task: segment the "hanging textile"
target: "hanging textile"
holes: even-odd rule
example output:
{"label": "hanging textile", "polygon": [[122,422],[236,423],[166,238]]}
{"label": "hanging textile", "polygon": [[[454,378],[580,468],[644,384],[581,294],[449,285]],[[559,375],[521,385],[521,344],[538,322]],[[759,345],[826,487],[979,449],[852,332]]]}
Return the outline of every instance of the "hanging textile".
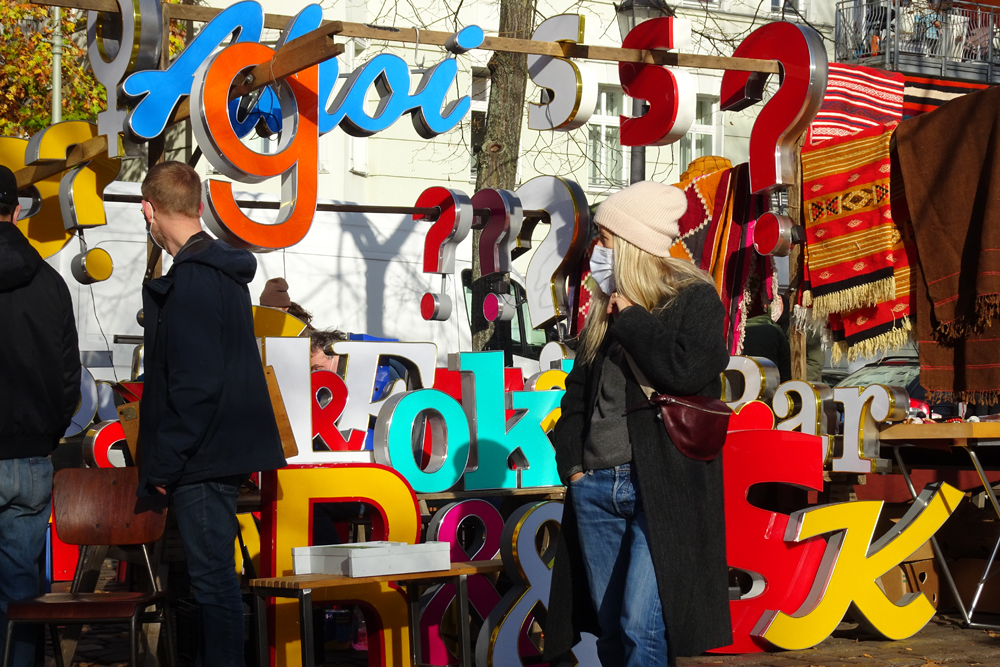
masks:
{"label": "hanging textile", "polygon": [[921,263],[933,309],[936,339],[947,343],[983,330],[1000,311],[1000,160],[995,159],[1000,151],[1000,88],[994,88],[955,99],[934,112],[909,120],[899,126],[896,139],[901,169]]}
{"label": "hanging textile", "polygon": [[833,348],[833,358],[835,362],[845,356],[851,361],[900,347],[913,337],[911,266],[916,263],[916,247],[905,196],[905,189],[900,172],[896,151],[890,151],[890,191],[892,223],[899,233],[899,240],[892,248],[889,258],[892,262],[895,287],[895,299],[879,303],[874,306],[844,313],[839,327],[841,334]]}
{"label": "hanging textile", "polygon": [[888,147],[891,136],[891,126],[868,129],[843,139],[832,139],[814,147],[803,146],[802,157],[804,212],[808,251],[808,261],[814,317],[822,319],[829,315],[864,308],[895,299],[892,250],[900,235],[893,225],[889,203],[890,160]]}
{"label": "hanging textile", "polygon": [[906,76],[903,95],[903,119],[909,119],[935,110],[945,103],[962,96],[989,88],[989,84],[985,84]]}
{"label": "hanging textile", "polygon": [[935,111],[901,123],[896,135],[896,146],[918,253],[920,282],[914,282],[922,383],[935,397],[993,404],[1000,395],[1000,325],[996,322],[1000,307],[1000,162],[1000,88],[992,88],[953,99]]}
{"label": "hanging textile", "polygon": [[724,206],[728,188],[730,169],[724,169],[701,175],[677,184],[685,193],[688,205],[685,213],[679,220],[679,234],[669,250],[670,256],[690,261],[699,265],[704,269],[708,268],[702,261],[704,245],[717,207]]}
{"label": "hanging textile", "polygon": [[719,187],[716,208],[703,246],[701,266],[710,272],[725,309],[725,324],[728,348],[731,354],[741,354],[746,322],[752,316],[773,308],[779,297],[777,293],[777,276],[773,257],[759,255],[752,247],[753,227],[757,217],[766,209],[761,197],[750,195],[748,164],[740,164],[729,171],[728,188]]}
{"label": "hanging textile", "polygon": [[981,332],[972,334],[946,345],[938,341],[935,330],[934,305],[928,295],[925,278],[920,271],[922,261],[915,264],[913,270],[915,315],[920,365],[920,383],[927,391],[927,402],[964,402],[985,405],[995,405],[1000,397],[1000,357],[997,352],[1000,347],[1000,320],[995,320]]}
{"label": "hanging textile", "polygon": [[834,362],[845,356],[850,362],[862,357],[870,357],[892,349],[897,349],[909,341],[912,335],[911,310],[911,273],[910,264],[915,258],[915,248],[912,242],[904,237],[893,247],[895,292],[893,299],[869,307],[843,313],[840,318],[842,324],[843,338],[834,346],[833,355]]}
{"label": "hanging textile", "polygon": [[867,129],[878,128],[891,123],[898,123],[902,117],[904,89],[904,78],[902,74],[858,66],[830,63],[829,68],[827,88],[819,111],[809,128],[807,145],[814,146],[831,139],[847,137]]}

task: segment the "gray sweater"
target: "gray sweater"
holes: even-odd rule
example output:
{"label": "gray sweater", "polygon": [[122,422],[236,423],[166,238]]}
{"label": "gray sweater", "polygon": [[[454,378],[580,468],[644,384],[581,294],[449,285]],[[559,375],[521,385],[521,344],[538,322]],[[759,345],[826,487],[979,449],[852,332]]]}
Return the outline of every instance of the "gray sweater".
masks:
{"label": "gray sweater", "polygon": [[597,470],[609,468],[630,462],[632,458],[632,453],[626,418],[624,414],[627,407],[625,398],[626,374],[632,372],[625,370],[627,363],[624,357],[621,345],[616,342],[612,343],[602,366],[599,384],[591,417],[590,428],[583,452],[583,470]]}

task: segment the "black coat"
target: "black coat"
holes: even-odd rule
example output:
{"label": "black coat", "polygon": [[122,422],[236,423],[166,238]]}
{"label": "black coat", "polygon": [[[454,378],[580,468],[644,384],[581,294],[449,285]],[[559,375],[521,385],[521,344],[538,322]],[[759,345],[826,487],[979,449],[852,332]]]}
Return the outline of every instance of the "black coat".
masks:
{"label": "black coat", "polygon": [[[722,456],[708,463],[685,458],[674,446],[652,409],[630,411],[627,421],[633,455],[632,466],[643,499],[650,535],[650,546],[663,611],[670,657],[695,655],[732,642],[728,595],[728,570],[726,560]],[[697,283],[682,290],[669,307],[649,312],[638,306],[627,307],[610,326],[599,354],[589,365],[577,364],[567,378],[561,417],[553,433],[558,469],[563,480],[580,468],[605,352],[612,339],[619,341],[658,392],[679,395],[721,396],[721,375],[730,360],[724,343],[724,309],[712,285]],[[600,635],[595,608],[591,602],[569,487],[554,562],[545,638],[545,656],[551,660],[566,659],[565,653],[578,641],[580,631]],[[646,398],[639,384],[626,372],[626,406],[641,404]]]}
{"label": "black coat", "polygon": [[0,459],[8,459],[48,456],[66,430],[79,404],[81,365],[72,303],[69,291],[62,277],[45,262],[13,223],[0,221],[0,407]]}
{"label": "black coat", "polygon": [[254,331],[248,285],[256,272],[256,261],[250,252],[204,237],[179,254],[167,275],[149,282],[143,289],[145,339],[144,386],[141,404],[139,445],[140,495],[150,494],[150,486],[173,486],[282,467],[285,463]]}

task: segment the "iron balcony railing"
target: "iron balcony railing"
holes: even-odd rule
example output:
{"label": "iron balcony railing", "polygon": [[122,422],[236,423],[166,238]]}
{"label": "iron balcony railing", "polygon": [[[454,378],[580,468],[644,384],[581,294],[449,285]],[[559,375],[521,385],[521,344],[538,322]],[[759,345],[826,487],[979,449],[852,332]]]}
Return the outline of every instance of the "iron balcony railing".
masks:
{"label": "iron balcony railing", "polygon": [[837,4],[836,25],[836,61],[916,74],[997,83],[1000,76],[1000,7],[964,2],[936,2],[901,0],[843,0]]}

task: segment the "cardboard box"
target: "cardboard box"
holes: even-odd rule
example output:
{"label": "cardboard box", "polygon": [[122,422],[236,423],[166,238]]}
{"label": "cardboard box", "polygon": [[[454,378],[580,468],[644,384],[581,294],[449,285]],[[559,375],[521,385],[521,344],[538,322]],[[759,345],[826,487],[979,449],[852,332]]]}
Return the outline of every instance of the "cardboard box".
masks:
{"label": "cardboard box", "polygon": [[447,570],[451,567],[450,544],[446,542],[428,542],[420,544],[409,544],[398,542],[366,542],[352,544],[293,548],[293,574],[331,574],[358,577],[390,575]]}
{"label": "cardboard box", "polygon": [[917,561],[905,562],[895,567],[880,578],[879,582],[886,595],[892,602],[897,603],[905,594],[918,592],[923,593],[935,608],[939,608],[940,598],[940,583],[935,559]]}
{"label": "cardboard box", "polygon": [[978,508],[969,502],[962,502],[952,515],[938,531],[936,535],[945,557],[950,560],[973,559],[983,559],[989,557],[1000,531],[1000,524],[992,507]]}

